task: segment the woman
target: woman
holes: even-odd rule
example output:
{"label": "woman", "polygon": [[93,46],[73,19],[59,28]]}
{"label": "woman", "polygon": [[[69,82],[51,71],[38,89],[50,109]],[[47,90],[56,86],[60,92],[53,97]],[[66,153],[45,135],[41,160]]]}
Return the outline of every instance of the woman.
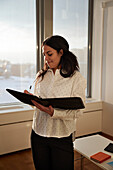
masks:
{"label": "woman", "polygon": [[[53,106],[45,107],[34,101],[31,102],[36,106],[35,113],[33,119],[32,132],[31,137],[31,141],[32,151],[35,168],[38,170],[74,170],[74,159],[73,142],[72,138],[76,131],[76,122],[77,118],[82,114],[81,110],[65,110],[51,107]],[[69,51],[69,45],[67,41],[63,37],[56,35],[57,36],[52,36],[46,39],[42,44],[42,48],[45,59],[45,63],[44,68],[39,72],[37,76],[37,80],[35,84],[35,95],[45,98],[70,97],[81,97],[82,100],[85,101],[85,95],[86,81],[82,76],[79,71],[79,66],[75,55]]]}

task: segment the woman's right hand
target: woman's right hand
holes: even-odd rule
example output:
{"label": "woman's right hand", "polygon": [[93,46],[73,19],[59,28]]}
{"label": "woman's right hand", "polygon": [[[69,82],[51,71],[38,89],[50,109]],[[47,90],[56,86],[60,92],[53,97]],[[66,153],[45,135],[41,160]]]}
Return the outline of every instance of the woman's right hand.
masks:
{"label": "woman's right hand", "polygon": [[24,93],[32,95],[34,95],[28,91],[29,90],[24,90]]}
{"label": "woman's right hand", "polygon": [[[28,91],[29,90],[24,90],[24,93],[32,95],[34,95]],[[30,105],[33,109],[34,107],[35,106]]]}

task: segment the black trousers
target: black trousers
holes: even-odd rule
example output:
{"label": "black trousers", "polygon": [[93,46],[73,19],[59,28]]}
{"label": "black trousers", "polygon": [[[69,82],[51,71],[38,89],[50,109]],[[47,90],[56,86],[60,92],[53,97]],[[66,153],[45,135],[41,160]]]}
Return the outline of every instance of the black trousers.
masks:
{"label": "black trousers", "polygon": [[74,152],[73,148],[72,135],[71,135],[68,137],[61,138],[57,138],[49,137],[51,138],[44,137],[37,135],[32,129],[31,138],[31,143],[33,159],[36,170],[74,170]]}

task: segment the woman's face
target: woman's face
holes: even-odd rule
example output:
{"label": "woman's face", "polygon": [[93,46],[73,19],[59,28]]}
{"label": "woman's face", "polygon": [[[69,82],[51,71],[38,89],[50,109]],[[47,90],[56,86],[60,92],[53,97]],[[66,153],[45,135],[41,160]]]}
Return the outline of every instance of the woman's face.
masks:
{"label": "woman's face", "polygon": [[57,69],[62,55],[63,55],[63,50],[60,50],[59,54],[55,49],[54,49],[47,45],[44,45],[43,48],[43,54],[45,57],[45,62],[48,64],[49,68],[53,69]]}

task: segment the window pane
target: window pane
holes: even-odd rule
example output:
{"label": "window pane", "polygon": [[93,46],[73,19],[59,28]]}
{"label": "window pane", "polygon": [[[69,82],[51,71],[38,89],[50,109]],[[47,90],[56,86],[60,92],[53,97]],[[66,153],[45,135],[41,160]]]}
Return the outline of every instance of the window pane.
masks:
{"label": "window pane", "polygon": [[12,0],[2,0],[4,1],[0,1],[0,104],[7,103],[17,102],[19,100],[17,100],[12,96],[6,92],[6,88],[9,88],[17,90],[22,91],[25,89],[28,89],[29,85],[33,82],[35,76],[36,70],[36,17],[35,12],[36,14],[35,0],[16,0],[18,1]]}
{"label": "window pane", "polygon": [[58,34],[65,37],[69,43],[70,47],[70,51],[71,51],[77,56],[79,63],[80,67],[80,71],[85,78],[87,79],[87,57],[88,39],[88,0],[53,0],[53,35]]}

